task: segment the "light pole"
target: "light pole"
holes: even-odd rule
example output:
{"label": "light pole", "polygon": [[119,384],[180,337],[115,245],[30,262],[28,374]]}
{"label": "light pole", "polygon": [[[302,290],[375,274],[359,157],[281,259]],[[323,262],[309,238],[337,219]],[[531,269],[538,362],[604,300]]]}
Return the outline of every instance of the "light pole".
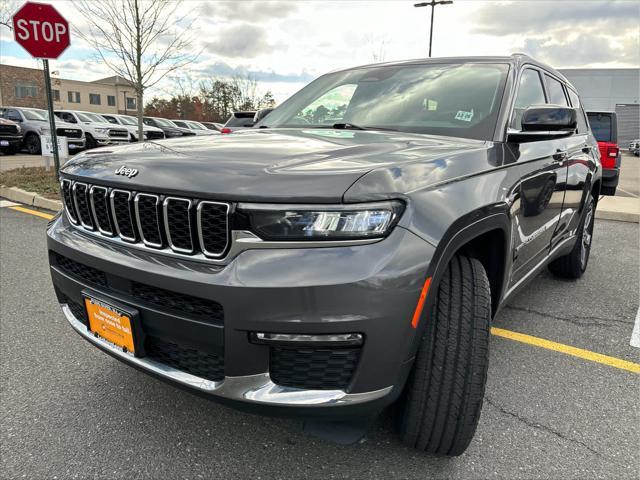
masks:
{"label": "light pole", "polygon": [[127,96],[126,96],[128,92],[126,91],[122,91],[123,95],[124,107],[125,115],[127,115]]}
{"label": "light pole", "polygon": [[436,5],[452,4],[454,2],[451,0],[433,0],[429,2],[425,2],[414,4],[414,7],[422,7],[431,6],[431,19],[430,26],[429,49],[429,57],[431,57],[432,47],[433,30],[434,16],[434,9]]}

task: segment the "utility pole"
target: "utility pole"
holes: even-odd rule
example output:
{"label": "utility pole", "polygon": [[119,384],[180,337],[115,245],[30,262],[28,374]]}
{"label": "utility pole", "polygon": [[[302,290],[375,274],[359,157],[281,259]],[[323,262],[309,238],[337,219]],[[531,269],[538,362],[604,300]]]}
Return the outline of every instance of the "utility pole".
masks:
{"label": "utility pole", "polygon": [[432,42],[433,34],[434,14],[434,10],[436,5],[442,5],[451,4],[454,2],[451,0],[433,0],[429,2],[425,2],[414,4],[414,7],[422,7],[431,6],[431,18],[430,25],[429,48],[429,59],[432,55]]}

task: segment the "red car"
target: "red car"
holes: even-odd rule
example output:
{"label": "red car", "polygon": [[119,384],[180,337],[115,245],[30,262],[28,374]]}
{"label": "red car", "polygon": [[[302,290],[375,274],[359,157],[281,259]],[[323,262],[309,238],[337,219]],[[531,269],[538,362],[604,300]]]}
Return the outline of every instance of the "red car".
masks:
{"label": "red car", "polygon": [[592,131],[597,140],[600,152],[603,171],[602,178],[601,194],[614,196],[619,180],[621,159],[621,155],[617,139],[617,118],[615,112],[605,111],[589,111],[587,114]]}

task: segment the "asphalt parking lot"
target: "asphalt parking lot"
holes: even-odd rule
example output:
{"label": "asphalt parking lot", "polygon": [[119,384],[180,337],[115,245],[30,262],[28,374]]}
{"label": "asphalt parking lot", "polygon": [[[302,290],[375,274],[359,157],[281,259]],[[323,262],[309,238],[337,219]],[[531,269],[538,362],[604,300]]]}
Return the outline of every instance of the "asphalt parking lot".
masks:
{"label": "asphalt parking lot", "polygon": [[[640,433],[639,375],[627,370],[493,335],[489,376],[484,408],[476,437],[465,454],[457,458],[434,457],[403,447],[394,432],[391,413],[384,413],[361,442],[346,447],[305,435],[296,421],[241,413],[176,389],[124,365],[81,340],[65,322],[54,296],[47,269],[45,235],[46,219],[0,207],[1,320],[0,325],[1,402],[0,473],[2,478],[263,478],[465,478],[638,478]],[[559,281],[544,272],[495,319],[494,326],[640,364],[640,349],[629,346],[638,306],[639,265],[638,224],[598,221],[588,273],[578,282]]]}

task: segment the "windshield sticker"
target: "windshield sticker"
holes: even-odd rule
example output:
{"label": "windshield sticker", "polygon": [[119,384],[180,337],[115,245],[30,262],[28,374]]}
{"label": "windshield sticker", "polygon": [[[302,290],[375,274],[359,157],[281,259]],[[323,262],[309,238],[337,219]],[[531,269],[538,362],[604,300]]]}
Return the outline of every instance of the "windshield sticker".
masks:
{"label": "windshield sticker", "polygon": [[455,117],[456,120],[462,120],[460,121],[470,122],[473,118],[474,114],[473,109],[469,112],[465,111],[458,111]]}

